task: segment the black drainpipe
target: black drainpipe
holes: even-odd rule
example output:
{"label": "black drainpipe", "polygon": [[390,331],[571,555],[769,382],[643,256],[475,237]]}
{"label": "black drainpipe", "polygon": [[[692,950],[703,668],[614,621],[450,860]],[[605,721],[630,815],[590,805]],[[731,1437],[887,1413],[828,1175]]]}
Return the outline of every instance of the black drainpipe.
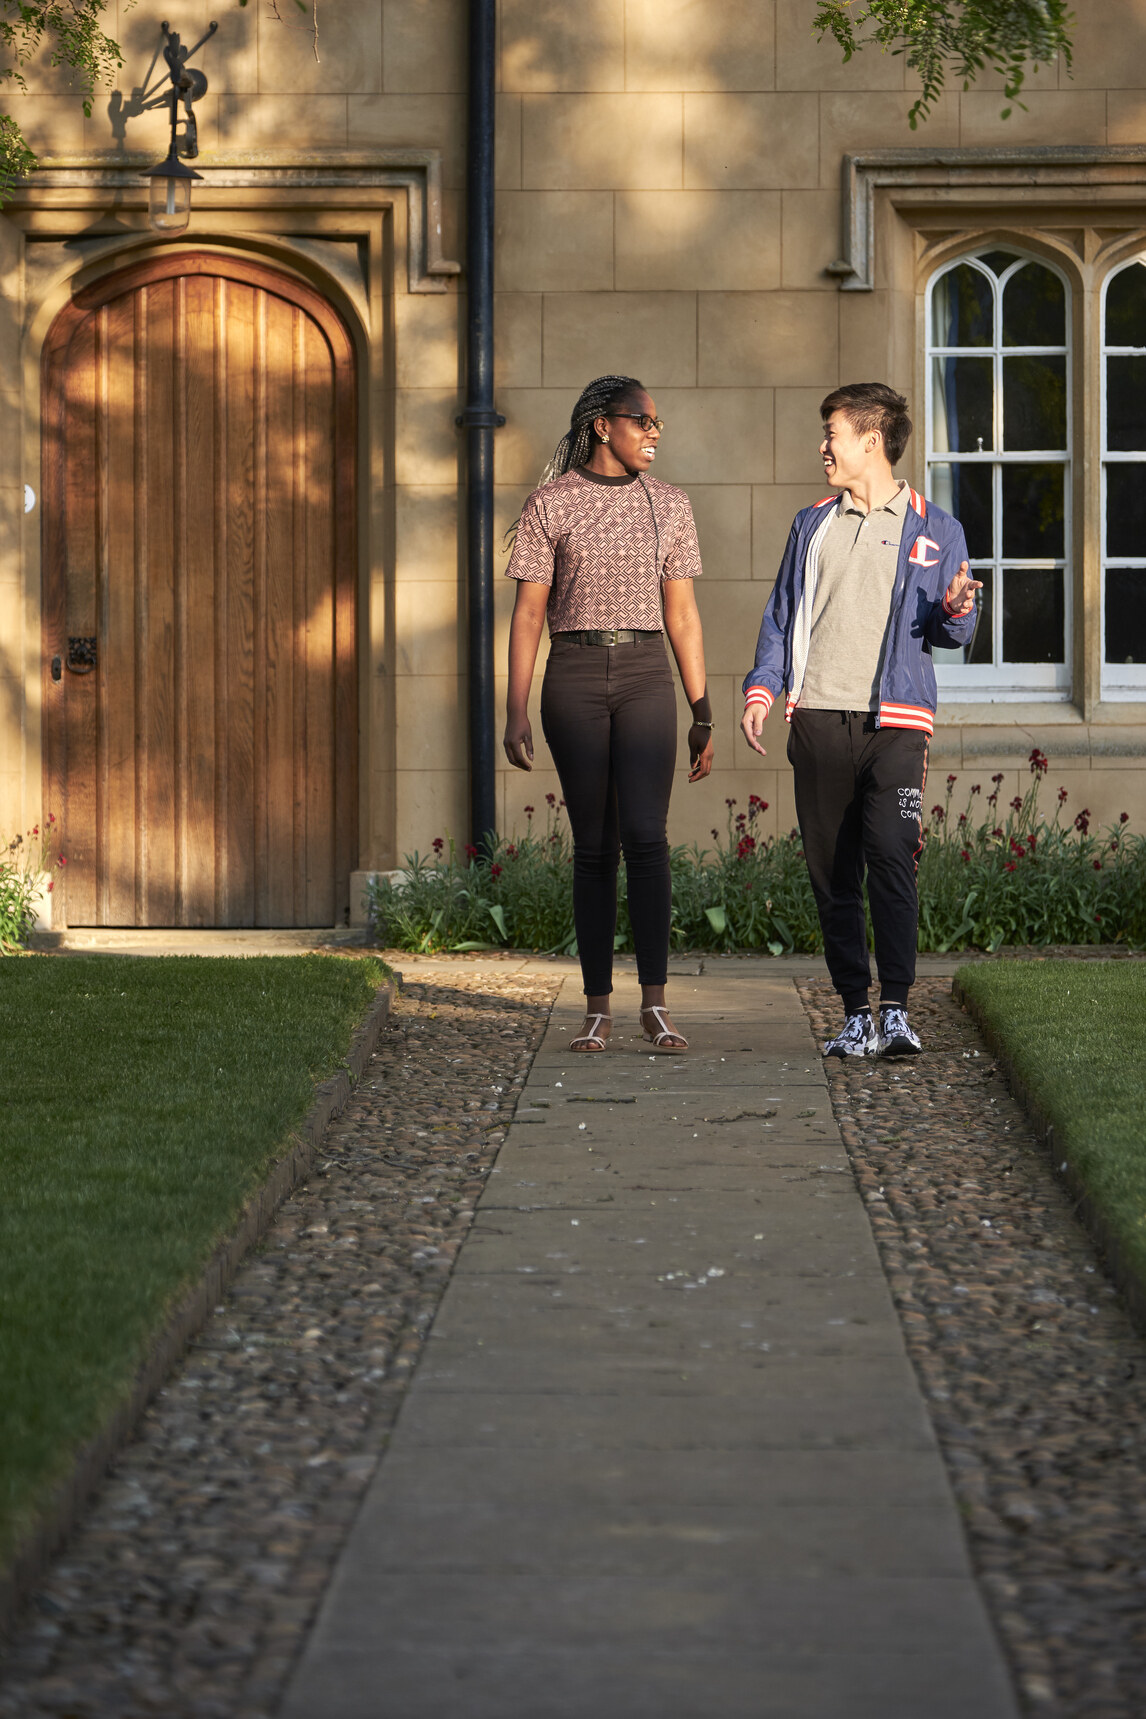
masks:
{"label": "black drainpipe", "polygon": [[493,431],[506,421],[493,408],[494,325],[493,320],[495,62],[496,0],[470,0],[466,223],[467,324],[467,405],[457,421],[467,432],[467,570],[469,654],[470,840],[477,847],[496,829],[493,621]]}

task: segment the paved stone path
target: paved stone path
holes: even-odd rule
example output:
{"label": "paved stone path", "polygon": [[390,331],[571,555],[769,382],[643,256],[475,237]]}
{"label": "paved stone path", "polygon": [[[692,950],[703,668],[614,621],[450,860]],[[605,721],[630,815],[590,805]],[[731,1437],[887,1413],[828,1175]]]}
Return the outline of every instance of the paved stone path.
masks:
{"label": "paved stone path", "polygon": [[579,999],[568,981],[378,1472],[367,1494],[282,1709],[283,1719],[753,1719],[1009,1719],[1018,1711],[969,1565],[956,1509],[831,1108],[823,1068],[789,975],[720,970],[674,983],[673,1004],[694,1038],[689,1056],[651,1058],[624,1027],[637,1008],[631,983],[616,996],[619,1035],[603,1057],[569,1056]]}

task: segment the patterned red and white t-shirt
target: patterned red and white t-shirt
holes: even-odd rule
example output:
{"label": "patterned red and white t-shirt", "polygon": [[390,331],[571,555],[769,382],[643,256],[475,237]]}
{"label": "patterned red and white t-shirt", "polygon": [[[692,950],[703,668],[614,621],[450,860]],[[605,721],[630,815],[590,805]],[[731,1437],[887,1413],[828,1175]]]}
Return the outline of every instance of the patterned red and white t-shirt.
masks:
{"label": "patterned red and white t-shirt", "polygon": [[506,577],[552,586],[546,614],[550,633],[619,628],[652,631],[663,630],[659,580],[693,578],[703,571],[692,510],[686,492],[654,478],[609,480],[575,469],[537,488],[527,499],[521,515]]}

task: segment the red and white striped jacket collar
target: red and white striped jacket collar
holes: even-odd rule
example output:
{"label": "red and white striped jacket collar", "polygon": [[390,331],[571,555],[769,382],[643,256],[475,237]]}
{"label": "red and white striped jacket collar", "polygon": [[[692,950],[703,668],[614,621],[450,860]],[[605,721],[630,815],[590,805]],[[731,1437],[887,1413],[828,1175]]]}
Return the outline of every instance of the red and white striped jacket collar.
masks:
{"label": "red and white striped jacket collar", "polygon": [[[927,508],[927,499],[908,484],[908,498],[910,506],[917,512],[922,520],[926,520]],[[840,491],[818,500],[813,506],[814,510],[818,510],[840,499]]]}

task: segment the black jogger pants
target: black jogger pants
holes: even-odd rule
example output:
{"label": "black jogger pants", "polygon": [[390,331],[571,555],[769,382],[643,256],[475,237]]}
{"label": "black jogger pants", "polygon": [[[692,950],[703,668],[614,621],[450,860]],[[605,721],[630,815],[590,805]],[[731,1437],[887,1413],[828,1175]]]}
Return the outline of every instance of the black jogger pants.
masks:
{"label": "black jogger pants", "polygon": [[611,993],[617,905],[617,874],[621,849],[625,856],[630,916],[639,982],[648,985],[665,984],[671,924],[671,887],[666,823],[676,757],[676,706],[672,673],[661,634],[611,646],[583,645],[556,635],[552,640],[541,696],[542,727],[560,778],[574,842],[573,891],[574,921],[586,995]]}
{"label": "black jogger pants", "polygon": [[796,709],[792,719],[787,753],[793,766],[797,818],[821,925],[830,976],[848,1013],[866,1005],[871,981],[862,890],[865,868],[882,1002],[905,1004],[914,979],[918,921],[917,868],[922,842],[923,797],[928,763],[928,735],[914,730],[876,727],[874,713]]}

